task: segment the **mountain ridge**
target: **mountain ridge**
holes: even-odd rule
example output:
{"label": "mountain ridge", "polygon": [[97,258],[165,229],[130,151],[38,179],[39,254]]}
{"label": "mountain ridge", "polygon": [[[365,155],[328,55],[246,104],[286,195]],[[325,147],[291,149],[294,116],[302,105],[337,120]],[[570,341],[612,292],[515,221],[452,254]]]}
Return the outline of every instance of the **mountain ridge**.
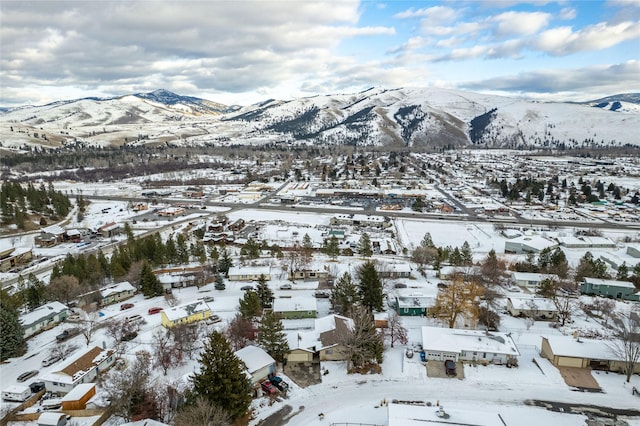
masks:
{"label": "mountain ridge", "polygon": [[[640,93],[619,94],[586,102],[542,102],[449,89],[431,88],[383,88],[373,87],[356,93],[322,95],[286,100],[269,99],[247,106],[230,106],[191,96],[182,96],[164,89],[109,98],[94,97],[54,102],[41,106],[23,106],[4,112],[0,134],[1,146],[23,149],[36,145],[45,148],[55,148],[79,143],[100,146],[120,146],[124,144],[167,143],[189,145],[224,143],[252,144],[275,143],[334,144],[361,146],[398,146],[413,149],[431,148],[442,149],[473,146],[515,148],[535,147],[553,149],[640,145],[634,130],[640,127]],[[42,143],[43,134],[48,143]]]}

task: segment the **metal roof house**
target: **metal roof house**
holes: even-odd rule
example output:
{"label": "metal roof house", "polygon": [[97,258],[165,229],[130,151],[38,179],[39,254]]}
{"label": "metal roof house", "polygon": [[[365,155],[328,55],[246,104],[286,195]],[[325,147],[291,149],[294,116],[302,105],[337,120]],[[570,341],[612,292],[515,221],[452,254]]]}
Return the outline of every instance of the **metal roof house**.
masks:
{"label": "metal roof house", "polygon": [[580,291],[582,294],[593,295],[598,295],[618,299],[622,299],[632,301],[640,301],[640,292],[632,282],[626,281],[609,280],[596,278],[585,277],[580,286]]}

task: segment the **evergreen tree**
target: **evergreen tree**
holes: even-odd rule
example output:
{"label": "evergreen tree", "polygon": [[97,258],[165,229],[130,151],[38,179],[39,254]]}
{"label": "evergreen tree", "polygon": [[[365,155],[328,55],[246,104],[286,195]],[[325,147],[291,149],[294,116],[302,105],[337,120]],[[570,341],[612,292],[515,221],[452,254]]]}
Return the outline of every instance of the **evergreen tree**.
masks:
{"label": "evergreen tree", "polygon": [[625,281],[628,279],[629,271],[625,261],[618,268],[618,269],[616,277],[617,280]]}
{"label": "evergreen tree", "polygon": [[149,264],[145,261],[142,267],[139,283],[139,288],[142,293],[147,297],[159,296],[163,294],[163,286],[157,278],[153,273]]}
{"label": "evergreen tree", "polygon": [[449,256],[449,260],[452,265],[457,266],[461,266],[462,264],[462,256],[460,251],[458,247],[455,247]]}
{"label": "evergreen tree", "polygon": [[340,278],[332,290],[330,299],[334,309],[339,314],[348,316],[349,311],[360,301],[360,297],[356,283],[353,282],[351,274],[345,272]]}
{"label": "evergreen tree", "polygon": [[428,232],[426,232],[420,244],[422,247],[429,248],[435,248],[435,246],[432,240],[431,234]]}
{"label": "evergreen tree", "polygon": [[258,277],[256,290],[261,303],[261,308],[271,308],[274,298],[273,292],[269,287],[267,283],[266,277],[261,273],[259,277]]}
{"label": "evergreen tree", "polygon": [[362,305],[364,306],[372,312],[383,310],[383,292],[382,283],[379,275],[375,267],[375,265],[372,261],[368,261],[360,266],[357,271],[360,282],[359,285],[359,292]]}
{"label": "evergreen tree", "polygon": [[228,272],[231,267],[233,266],[233,262],[226,248],[222,248],[220,256],[218,263],[218,270],[226,276],[228,276]]}
{"label": "evergreen tree", "polygon": [[245,291],[245,293],[243,298],[239,300],[239,311],[244,318],[251,319],[260,315],[261,311],[261,302],[260,298],[256,292],[252,290]]}
{"label": "evergreen tree", "polygon": [[373,253],[371,243],[370,236],[366,232],[361,235],[361,236],[358,243],[358,253],[362,256],[366,257],[370,257]]}
{"label": "evergreen tree", "polygon": [[26,352],[26,343],[24,339],[24,332],[20,322],[17,304],[5,290],[0,290],[0,337],[0,362],[12,357],[20,356]]}
{"label": "evergreen tree", "polygon": [[216,290],[225,290],[226,286],[224,282],[224,280],[223,276],[219,273],[216,275],[215,284],[214,286]]}
{"label": "evergreen tree", "polygon": [[460,251],[462,265],[467,266],[471,266],[473,263],[473,258],[471,249],[469,243],[465,240]]}
{"label": "evergreen tree", "polygon": [[284,327],[279,317],[271,311],[264,313],[258,328],[258,332],[257,343],[273,358],[279,362],[283,362],[286,355],[289,351],[286,335],[284,331]]}
{"label": "evergreen tree", "polygon": [[338,239],[334,234],[332,237],[324,241],[323,252],[332,259],[336,259],[340,252]]}
{"label": "evergreen tree", "polygon": [[213,331],[209,337],[209,339],[199,357],[200,371],[192,375],[193,389],[193,394],[190,399],[200,396],[204,398],[214,405],[224,408],[234,420],[244,416],[251,403],[251,388],[246,376],[244,364],[234,353],[226,337],[218,331]]}

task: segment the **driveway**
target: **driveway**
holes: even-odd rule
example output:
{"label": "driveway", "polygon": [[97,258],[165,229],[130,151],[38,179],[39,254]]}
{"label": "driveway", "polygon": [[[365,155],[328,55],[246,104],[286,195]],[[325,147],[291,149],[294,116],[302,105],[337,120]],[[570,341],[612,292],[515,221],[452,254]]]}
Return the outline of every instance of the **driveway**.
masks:
{"label": "driveway", "polygon": [[[431,378],[453,378],[454,376],[447,376],[444,365],[444,361],[429,360],[426,365],[427,371],[427,376]],[[464,368],[462,362],[456,362],[456,378],[460,379],[464,379]]]}
{"label": "driveway", "polygon": [[592,375],[589,369],[574,367],[557,367],[567,385],[573,387],[588,391],[602,391],[598,383]]}

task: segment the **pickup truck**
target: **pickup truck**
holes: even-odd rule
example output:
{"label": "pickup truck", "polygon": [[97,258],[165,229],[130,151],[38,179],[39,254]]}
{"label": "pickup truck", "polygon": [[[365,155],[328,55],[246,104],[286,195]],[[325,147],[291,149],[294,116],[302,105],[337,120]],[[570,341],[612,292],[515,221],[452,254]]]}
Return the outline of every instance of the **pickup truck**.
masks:
{"label": "pickup truck", "polygon": [[58,342],[62,342],[68,339],[69,338],[79,334],[79,329],[75,328],[71,328],[63,331],[63,332],[56,336],[57,343]]}

